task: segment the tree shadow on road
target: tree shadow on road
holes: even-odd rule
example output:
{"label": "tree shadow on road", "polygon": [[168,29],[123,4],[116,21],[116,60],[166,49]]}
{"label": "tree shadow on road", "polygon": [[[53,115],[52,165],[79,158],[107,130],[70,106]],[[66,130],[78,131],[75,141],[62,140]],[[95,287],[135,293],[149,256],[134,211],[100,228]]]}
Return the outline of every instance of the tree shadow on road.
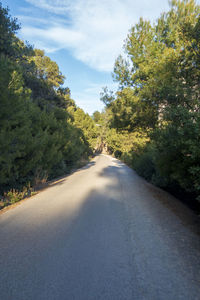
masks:
{"label": "tree shadow on road", "polygon": [[39,192],[39,191],[44,190],[50,187],[54,187],[55,186],[64,184],[69,177],[70,176],[73,174],[82,170],[86,170],[90,168],[96,164],[96,162],[94,161],[92,161],[90,162],[84,166],[80,168],[73,169],[66,175],[61,176],[55,179],[49,181],[45,183],[40,184],[42,185],[37,185],[35,188],[35,190]]}

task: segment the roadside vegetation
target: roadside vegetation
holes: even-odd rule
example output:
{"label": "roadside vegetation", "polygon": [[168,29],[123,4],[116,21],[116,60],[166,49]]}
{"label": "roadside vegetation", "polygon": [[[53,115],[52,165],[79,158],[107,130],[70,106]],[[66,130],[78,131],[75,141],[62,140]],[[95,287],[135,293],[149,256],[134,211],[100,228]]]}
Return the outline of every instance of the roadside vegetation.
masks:
{"label": "roadside vegetation", "polygon": [[171,0],[170,5],[170,10],[160,16],[154,24],[141,18],[137,24],[130,30],[124,45],[125,53],[119,56],[115,63],[113,75],[114,79],[119,85],[119,90],[115,93],[104,88],[100,98],[106,105],[105,111],[102,115],[103,133],[109,151],[126,162],[145,178],[157,185],[173,192],[187,193],[200,201],[200,6],[192,0]]}
{"label": "roadside vegetation", "polygon": [[19,26],[17,20],[11,17],[7,8],[3,8],[0,2],[0,192],[0,207],[8,205],[34,193],[34,186],[67,173],[71,168],[85,162],[95,149],[101,150],[105,144],[108,152],[121,159],[138,172],[142,176],[153,183],[174,193],[184,193],[200,201],[200,6],[196,4],[194,0],[170,0],[170,10],[159,17],[155,23],[142,19],[130,30],[124,45],[124,53],[116,60],[113,72],[113,78],[118,84],[118,91],[114,92],[104,88],[101,94],[101,99],[105,105],[105,110],[101,113],[97,111],[91,117],[81,109],[77,107],[70,95],[70,88],[63,87],[64,77],[61,73],[57,64],[44,54],[44,50],[36,49],[20,40],[16,35]]}
{"label": "roadside vegetation", "polygon": [[20,40],[16,34],[20,27],[17,20],[11,17],[8,9],[3,7],[0,2],[0,208],[20,200],[23,198],[32,194],[34,186],[53,178],[66,174],[70,169],[86,161],[93,152],[97,138],[97,131],[94,120],[81,109],[76,106],[75,102],[71,99],[69,87],[63,87],[64,77],[61,73],[57,64],[44,54],[44,50],[36,49]]}

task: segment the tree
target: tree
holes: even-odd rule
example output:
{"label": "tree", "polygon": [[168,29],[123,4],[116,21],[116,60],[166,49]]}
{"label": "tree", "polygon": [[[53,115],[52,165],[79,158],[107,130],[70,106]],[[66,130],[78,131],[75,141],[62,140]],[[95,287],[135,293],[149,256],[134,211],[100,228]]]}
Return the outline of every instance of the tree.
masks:
{"label": "tree", "polygon": [[[133,162],[139,172],[154,182],[165,187],[175,184],[187,191],[195,192],[198,196],[200,192],[199,183],[199,167],[200,154],[198,150],[199,138],[198,138],[200,111],[200,72],[199,40],[200,28],[200,6],[196,4],[194,0],[171,0],[170,5],[170,10],[162,14],[158,20],[153,24],[142,19],[130,30],[124,46],[126,54],[125,59],[121,56],[116,60],[114,71],[114,80],[119,83],[119,89],[113,98],[106,91],[102,98],[107,106],[106,110],[109,117],[109,127],[117,130],[115,135],[127,132],[132,133],[139,131],[149,136],[150,140],[146,146],[142,146],[133,156]],[[123,145],[118,146],[123,155]],[[144,170],[148,167],[148,173]]]}
{"label": "tree", "polygon": [[77,108],[74,112],[73,116],[74,118],[74,123],[73,123],[76,127],[81,129],[84,135],[84,136],[88,142],[92,150],[95,148],[97,140],[97,128],[94,122],[91,117],[82,110],[83,109]]}
{"label": "tree", "polygon": [[0,193],[2,194],[12,188],[22,189],[28,183],[32,185],[37,181],[44,179],[53,178],[63,174],[67,171],[81,159],[86,158],[92,153],[92,149],[96,135],[94,122],[90,116],[77,108],[74,101],[71,97],[69,88],[61,87],[64,81],[64,77],[61,73],[57,64],[48,57],[44,55],[44,51],[38,49],[34,49],[29,45],[24,43],[14,35],[19,28],[16,19],[12,19],[8,13],[8,8],[4,9],[0,3],[0,114]]}
{"label": "tree", "polygon": [[36,67],[35,71],[35,75],[38,79],[43,80],[47,83],[50,87],[57,88],[64,83],[64,77],[61,73],[57,64],[53,61],[47,56],[44,55],[44,51],[39,49],[35,49],[34,52],[34,56],[30,57],[32,58],[29,60],[34,62]]}
{"label": "tree", "polygon": [[19,30],[20,27],[16,19],[11,17],[9,14],[9,10],[8,8],[4,8],[3,9],[2,4],[0,1],[0,54],[2,54],[10,56],[10,57],[15,55],[17,48],[16,50],[16,46],[15,41],[16,43],[17,39],[15,35],[16,31]]}
{"label": "tree", "polygon": [[92,116],[92,117],[94,121],[94,122],[98,124],[101,120],[101,113],[99,111],[95,111]]}

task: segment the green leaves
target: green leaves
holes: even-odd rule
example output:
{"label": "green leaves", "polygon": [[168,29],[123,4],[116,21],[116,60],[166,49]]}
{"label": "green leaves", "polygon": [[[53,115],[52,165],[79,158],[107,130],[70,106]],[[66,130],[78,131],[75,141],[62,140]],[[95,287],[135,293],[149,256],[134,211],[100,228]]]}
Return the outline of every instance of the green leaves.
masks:
{"label": "green leaves", "polygon": [[44,51],[37,49],[35,49],[34,52],[34,56],[32,56],[29,60],[34,62],[36,67],[35,73],[36,77],[40,79],[41,80],[45,80],[48,84],[49,86],[54,88],[58,87],[62,84],[64,83],[64,77],[59,70],[59,68],[57,64],[48,57],[44,55]]}
{"label": "green leaves", "polygon": [[9,16],[9,12],[8,8],[4,8],[3,9],[2,4],[0,1],[0,54],[4,54],[10,56],[15,56],[16,52],[16,47],[13,47],[13,45],[17,40],[16,36],[15,38],[15,33],[20,27],[18,24],[16,19]]}
{"label": "green leaves", "polygon": [[170,10],[162,14],[158,20],[153,24],[142,19],[130,30],[124,45],[125,56],[119,56],[114,67],[114,80],[119,83],[119,91],[111,98],[108,93],[104,95],[104,102],[107,106],[108,125],[110,129],[107,139],[108,144],[112,151],[117,151],[117,155],[123,156],[127,151],[124,147],[123,136],[134,145],[134,141],[131,141],[130,136],[139,132],[151,138],[150,143],[138,145],[134,151],[130,147],[128,152],[132,154],[132,163],[139,173],[149,180],[163,187],[178,186],[185,191],[200,194],[199,182],[200,158],[199,146],[200,142],[199,132],[200,124],[200,57],[199,53],[200,45],[200,7],[192,0],[172,0],[170,4]]}
{"label": "green leaves", "polygon": [[87,158],[95,146],[97,134],[95,124],[91,117],[80,109],[76,107],[74,100],[71,99],[69,88],[65,88],[61,87],[64,81],[64,77],[61,73],[57,64],[44,54],[44,51],[27,46],[15,36],[15,32],[19,27],[15,19],[12,19],[8,14],[8,10],[3,8],[0,3],[0,193],[3,193],[11,189],[16,188],[20,190],[29,183],[33,185],[54,177],[62,175],[74,166],[82,157]]}

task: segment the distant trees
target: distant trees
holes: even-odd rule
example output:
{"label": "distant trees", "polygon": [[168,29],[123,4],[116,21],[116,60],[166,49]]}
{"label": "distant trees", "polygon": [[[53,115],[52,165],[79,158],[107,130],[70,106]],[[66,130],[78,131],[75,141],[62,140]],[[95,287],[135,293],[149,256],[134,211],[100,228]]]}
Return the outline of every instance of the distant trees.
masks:
{"label": "distant trees", "polygon": [[119,56],[115,63],[113,77],[119,84],[119,90],[115,93],[104,88],[100,98],[107,107],[103,113],[95,112],[92,118],[81,109],[77,107],[71,98],[69,88],[61,87],[65,79],[56,63],[46,56],[42,50],[34,49],[17,38],[15,34],[19,27],[17,21],[9,16],[9,11],[0,4],[0,192],[2,193],[12,188],[21,188],[29,183],[31,184],[43,178],[51,178],[62,174],[80,159],[88,157],[96,146],[106,141],[109,151],[127,162],[143,176],[158,185],[166,188],[179,189],[192,193],[199,199],[200,195],[200,59],[199,51],[200,47],[200,6],[196,4],[194,0],[171,0],[170,5],[170,10],[162,14],[158,20],[153,24],[141,18],[138,23],[130,31],[125,42],[125,56]]}
{"label": "distant trees", "polygon": [[[102,100],[107,106],[108,121],[107,126],[116,130],[117,134],[124,134],[140,133],[148,141],[145,145],[142,143],[128,151],[129,161],[137,170],[140,174],[157,184],[164,187],[181,188],[186,191],[195,193],[197,197],[200,193],[200,155],[199,151],[200,141],[199,137],[200,115],[200,57],[199,53],[200,45],[200,6],[196,4],[194,0],[173,0],[169,2],[171,7],[168,12],[162,14],[154,24],[142,19],[130,30],[124,46],[126,54],[126,59],[121,56],[116,60],[113,77],[119,84],[119,90],[113,99],[106,89],[102,95]],[[125,151],[121,150],[123,156]]]}
{"label": "distant trees", "polygon": [[101,117],[101,113],[99,111],[95,111],[92,116],[92,117],[94,121],[94,122],[98,124],[99,121],[100,123]]}
{"label": "distant trees", "polygon": [[94,122],[90,116],[79,109],[71,98],[69,88],[63,88],[64,77],[61,73],[57,64],[44,54],[44,50],[34,49],[17,38],[15,34],[19,27],[17,20],[9,16],[9,12],[7,8],[3,8],[0,2],[0,193],[3,193],[13,188],[21,189],[28,184],[33,185],[36,181],[40,181],[44,178],[51,178],[63,174],[82,158],[86,158],[92,153],[96,137]]}

